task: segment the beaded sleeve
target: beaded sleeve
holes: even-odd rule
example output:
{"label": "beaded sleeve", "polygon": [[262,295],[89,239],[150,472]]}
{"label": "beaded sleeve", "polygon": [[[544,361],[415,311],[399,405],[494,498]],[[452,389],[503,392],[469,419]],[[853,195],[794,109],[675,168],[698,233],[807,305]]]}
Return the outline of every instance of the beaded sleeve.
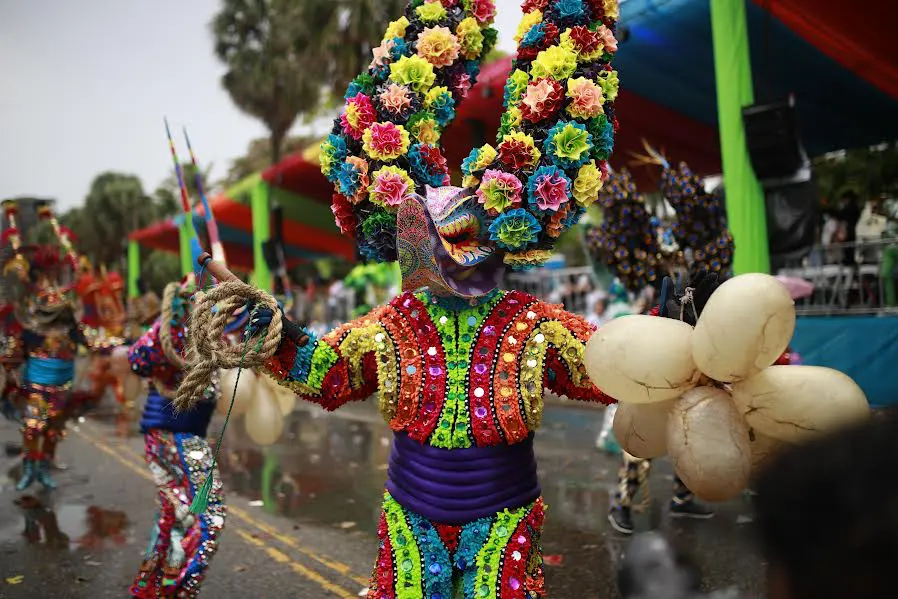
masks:
{"label": "beaded sleeve", "polygon": [[308,331],[309,341],[301,347],[285,336],[278,351],[269,362],[265,370],[280,384],[289,388],[304,399],[318,404],[328,410],[334,410],[348,402],[363,400],[376,391],[378,382],[378,371],[374,353],[377,344],[384,342],[379,319],[386,307],[379,307],[365,316],[337,328],[320,338]]}
{"label": "beaded sleeve", "polygon": [[[128,358],[132,371],[140,377],[153,379],[169,389],[176,388],[181,379],[181,371],[168,360],[163,352],[159,337],[160,322],[158,319],[153,325],[130,349]],[[183,349],[178,345],[183,345],[183,336],[176,334],[173,330],[173,341],[178,350]]]}
{"label": "beaded sleeve", "polygon": [[561,305],[544,305],[544,313],[549,320],[541,327],[549,344],[545,357],[547,371],[545,386],[551,392],[571,399],[609,404],[616,403],[614,399],[604,394],[589,380],[583,361],[585,345],[597,328],[579,316],[566,311]]}

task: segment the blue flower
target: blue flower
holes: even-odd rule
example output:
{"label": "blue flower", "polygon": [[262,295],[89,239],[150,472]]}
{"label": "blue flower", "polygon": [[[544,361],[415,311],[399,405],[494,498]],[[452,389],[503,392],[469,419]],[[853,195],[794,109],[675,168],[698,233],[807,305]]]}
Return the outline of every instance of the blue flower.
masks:
{"label": "blue flower", "polygon": [[593,135],[588,131],[586,126],[576,121],[559,120],[556,124],[548,133],[544,143],[544,153],[551,158],[554,163],[565,169],[579,168],[589,160],[590,152],[593,148]]}
{"label": "blue flower", "polygon": [[472,166],[477,163],[479,155],[480,149],[478,148],[474,148],[465,159],[463,159],[461,166],[462,173],[466,176],[470,176],[472,173]]}
{"label": "blue flower", "polygon": [[464,67],[465,71],[472,79],[476,78],[479,72],[480,68],[480,63],[476,60],[468,60],[464,62]]}
{"label": "blue flower", "polygon": [[501,213],[489,226],[490,238],[501,248],[511,251],[519,251],[528,247],[536,242],[542,227],[535,217],[527,210],[519,208]]}
{"label": "blue flower", "polygon": [[612,153],[614,145],[614,134],[613,125],[606,120],[601,126],[594,128],[593,143],[594,145],[593,152],[596,158],[600,160],[606,160]]}
{"label": "blue flower", "polygon": [[545,36],[545,29],[543,23],[537,23],[530,28],[523,37],[520,43],[522,47],[538,46]]}
{"label": "blue flower", "polygon": [[455,116],[455,101],[450,93],[446,92],[438,95],[433,101],[430,107],[439,125],[444,128]]}
{"label": "blue flower", "polygon": [[582,19],[587,15],[582,0],[556,0],[552,8],[560,21],[578,21]]}
{"label": "blue flower", "polygon": [[569,209],[567,214],[562,224],[565,229],[568,229],[579,222],[580,219],[587,210],[581,206],[577,206],[576,209]]}
{"label": "blue flower", "polygon": [[405,40],[399,37],[395,37],[393,40],[393,46],[390,52],[390,56],[393,62],[398,61],[400,57],[408,54],[408,46]]}
{"label": "blue flower", "polygon": [[340,193],[348,197],[354,196],[358,189],[360,184],[360,172],[355,165],[349,162],[344,162],[341,167],[337,176]]}
{"label": "blue flower", "polygon": [[433,169],[433,165],[429,164],[426,158],[421,152],[421,144],[415,144],[410,149],[407,156],[411,169],[413,177],[416,181],[434,187],[438,187],[442,185],[444,177],[444,173]]}
{"label": "blue flower", "polygon": [[354,81],[350,83],[344,96],[344,99],[348,100],[355,97],[357,95],[362,92],[362,87]]}
{"label": "blue flower", "polygon": [[348,152],[344,138],[340,135],[330,134],[322,145],[322,157],[321,161],[326,178],[333,184],[337,181],[340,170],[339,166],[344,162]]}
{"label": "blue flower", "polygon": [[567,190],[572,190],[572,183],[569,177],[562,170],[555,166],[542,166],[535,171],[529,178],[527,187],[528,197],[530,204],[535,206],[537,185],[544,179],[562,178],[567,184]]}

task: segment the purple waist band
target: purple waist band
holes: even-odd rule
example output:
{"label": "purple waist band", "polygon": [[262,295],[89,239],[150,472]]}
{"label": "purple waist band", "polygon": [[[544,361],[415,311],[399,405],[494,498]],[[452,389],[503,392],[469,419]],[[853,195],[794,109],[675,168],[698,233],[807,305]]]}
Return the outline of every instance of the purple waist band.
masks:
{"label": "purple waist band", "polygon": [[445,449],[420,444],[403,433],[395,433],[387,477],[386,487],[391,496],[402,506],[434,522],[446,524],[463,524],[504,510],[522,507],[536,500],[541,492],[537,477],[537,468],[533,448],[533,434],[518,444],[458,449]]}

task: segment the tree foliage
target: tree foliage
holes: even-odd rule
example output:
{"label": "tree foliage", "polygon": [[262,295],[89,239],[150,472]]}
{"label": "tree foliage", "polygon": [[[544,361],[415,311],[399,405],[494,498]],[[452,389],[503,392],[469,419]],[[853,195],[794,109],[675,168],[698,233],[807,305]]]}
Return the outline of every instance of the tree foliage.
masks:
{"label": "tree foliage", "polygon": [[852,190],[863,200],[879,197],[881,194],[898,195],[898,140],[878,146],[846,150],[829,154],[816,158],[813,163],[813,170],[820,192],[821,201],[825,205],[836,200],[847,190]]}

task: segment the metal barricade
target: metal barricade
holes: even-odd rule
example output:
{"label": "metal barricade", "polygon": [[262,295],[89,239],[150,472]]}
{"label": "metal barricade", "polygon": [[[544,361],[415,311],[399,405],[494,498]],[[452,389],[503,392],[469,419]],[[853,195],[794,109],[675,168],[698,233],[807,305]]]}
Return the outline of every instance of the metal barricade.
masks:
{"label": "metal barricade", "polygon": [[521,273],[513,273],[506,276],[505,287],[510,289],[520,290],[535,296],[545,301],[563,304],[568,311],[580,314],[589,314],[594,306],[588,305],[591,294],[601,288],[592,268],[588,267],[581,267],[552,270],[543,268]]}

